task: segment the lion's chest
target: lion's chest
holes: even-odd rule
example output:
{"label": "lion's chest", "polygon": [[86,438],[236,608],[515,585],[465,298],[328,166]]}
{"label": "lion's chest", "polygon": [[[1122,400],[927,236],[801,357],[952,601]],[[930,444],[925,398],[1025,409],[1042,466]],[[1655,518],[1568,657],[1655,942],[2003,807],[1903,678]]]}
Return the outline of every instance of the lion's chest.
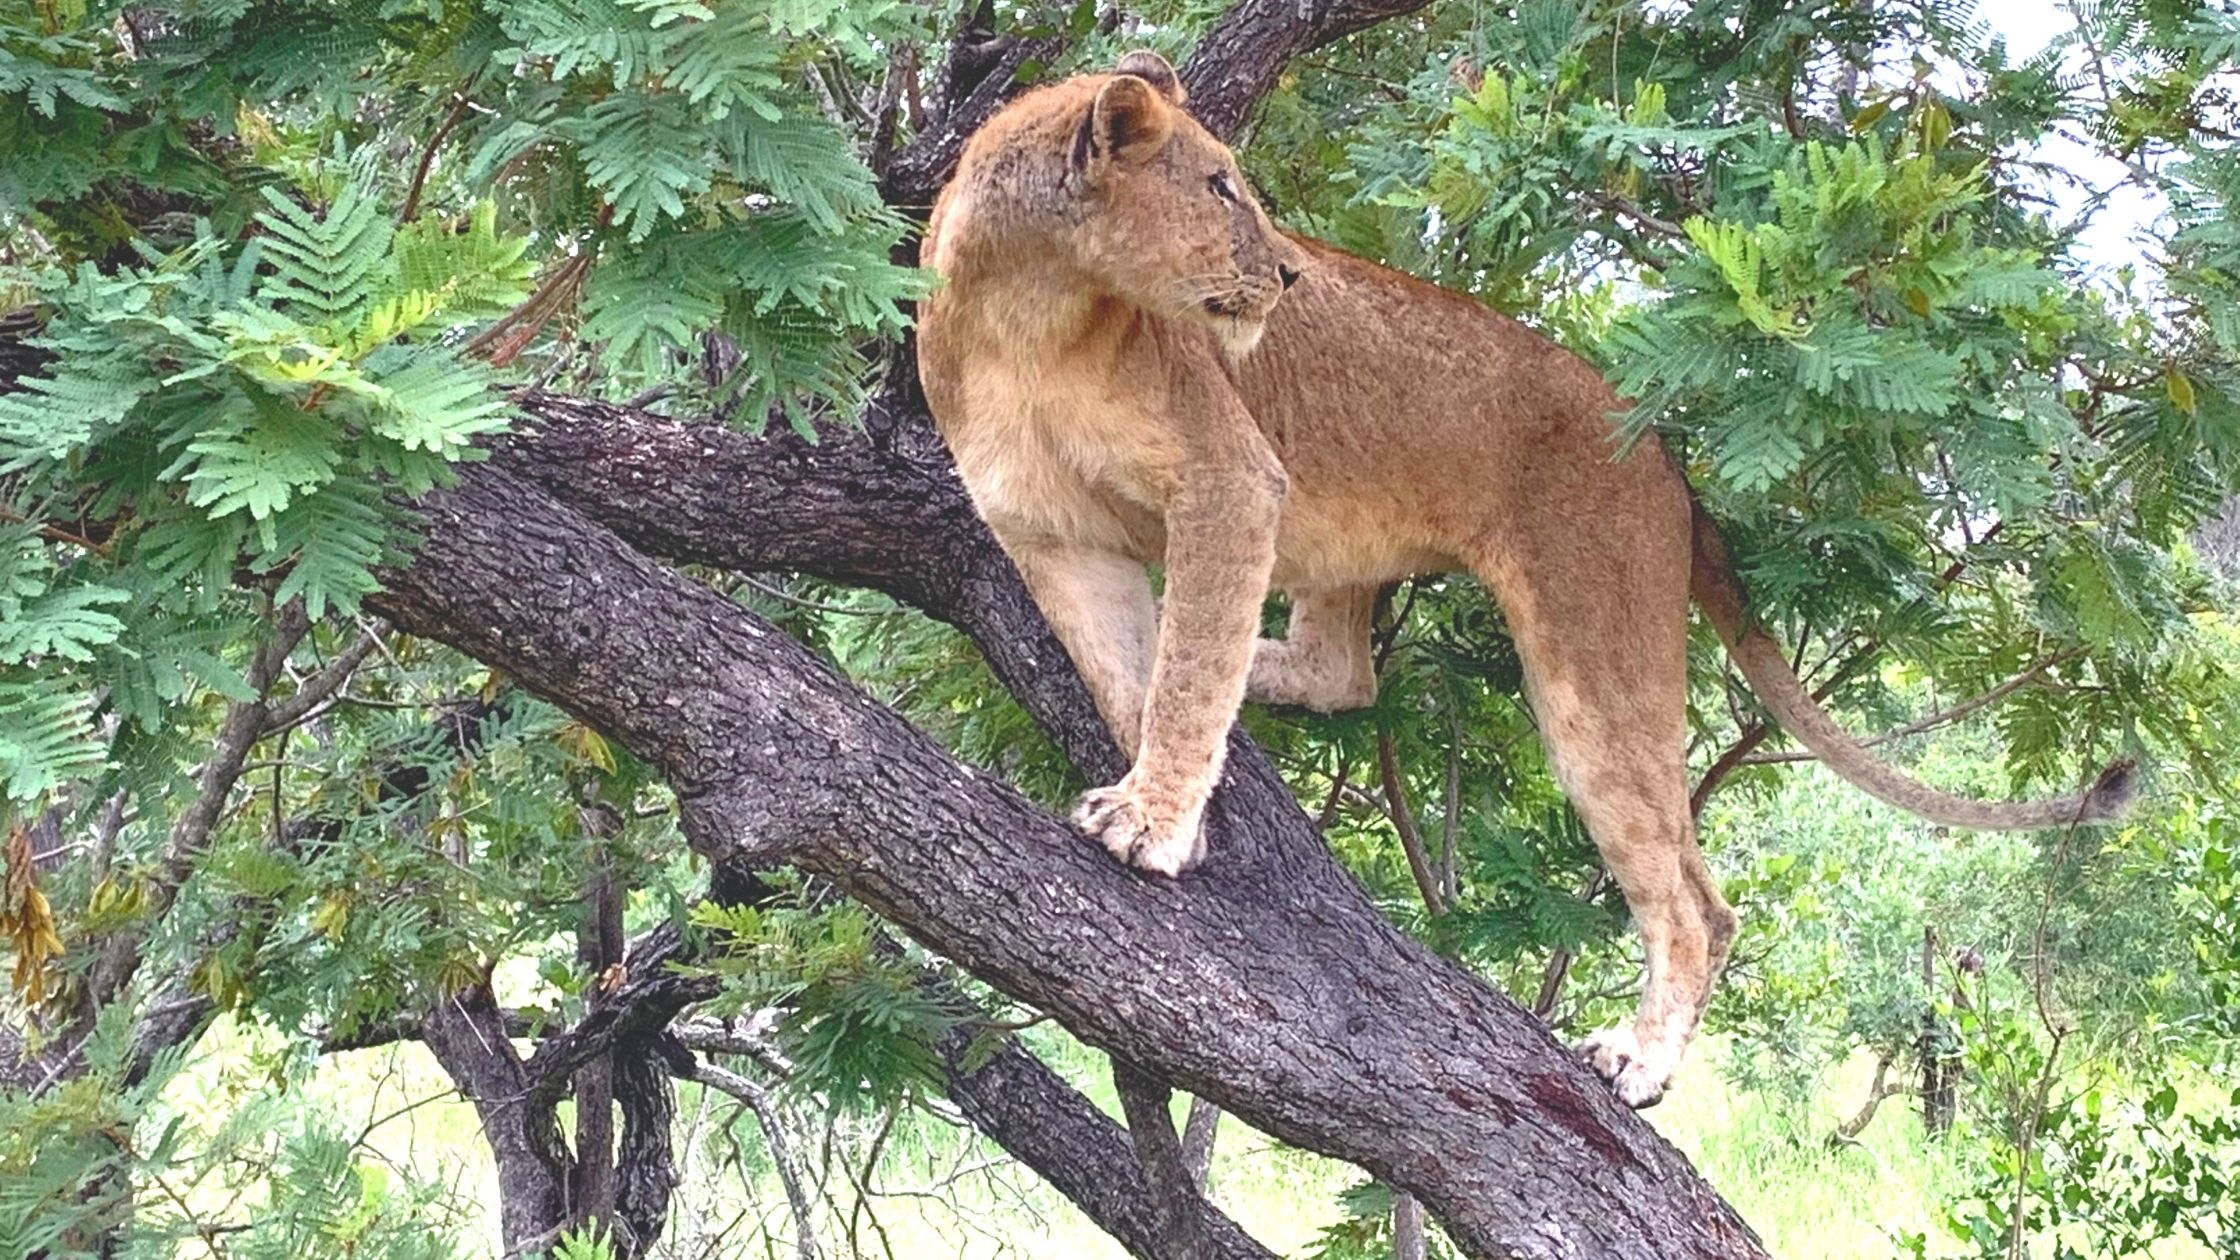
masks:
{"label": "lion's chest", "polygon": [[978,509],[999,536],[1061,542],[1121,552],[1149,562],[1163,551],[1162,505],[1172,484],[1171,465],[1149,441],[1131,440],[1123,409],[1092,385],[1004,367],[973,373],[961,395],[940,419],[961,476]]}

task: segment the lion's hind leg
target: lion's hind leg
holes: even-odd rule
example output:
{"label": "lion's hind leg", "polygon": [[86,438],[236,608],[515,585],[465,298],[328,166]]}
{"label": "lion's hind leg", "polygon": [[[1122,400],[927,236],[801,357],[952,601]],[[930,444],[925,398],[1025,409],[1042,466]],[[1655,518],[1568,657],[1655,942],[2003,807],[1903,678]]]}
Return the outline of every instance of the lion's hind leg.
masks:
{"label": "lion's hind leg", "polygon": [[1554,771],[1623,892],[1645,948],[1647,976],[1635,1021],[1590,1037],[1582,1053],[1628,1105],[1642,1108],[1659,1100],[1692,1039],[1733,936],[1736,920],[1701,857],[1688,800],[1685,692],[1686,589],[1667,578],[1671,568],[1573,552],[1559,572],[1524,572],[1510,557],[1490,558],[1480,571],[1506,608],[1524,666],[1526,690]]}

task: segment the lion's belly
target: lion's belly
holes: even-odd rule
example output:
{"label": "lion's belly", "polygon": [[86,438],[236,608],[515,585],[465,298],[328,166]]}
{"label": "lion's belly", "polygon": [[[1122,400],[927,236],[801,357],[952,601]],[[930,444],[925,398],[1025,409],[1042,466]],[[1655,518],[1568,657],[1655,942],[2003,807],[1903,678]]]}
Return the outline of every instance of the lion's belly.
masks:
{"label": "lion's belly", "polygon": [[1325,493],[1295,478],[1279,524],[1276,561],[1271,580],[1272,589],[1289,590],[1382,584],[1415,575],[1457,568],[1457,563],[1415,535],[1417,531],[1396,527],[1399,513],[1391,502],[1365,503]]}
{"label": "lion's belly", "polygon": [[[1125,554],[1148,565],[1163,560],[1166,530],[1162,515],[1150,505],[1157,490],[1137,483],[1125,452],[1106,449],[1087,450],[1055,439],[1047,429],[1031,423],[970,425],[947,435],[962,479],[979,512],[1000,538],[1014,542],[1062,543]],[[1296,483],[1282,510],[1271,587],[1282,590],[1385,583],[1418,574],[1456,568],[1454,560],[1396,526],[1399,514],[1391,502],[1358,503]]]}

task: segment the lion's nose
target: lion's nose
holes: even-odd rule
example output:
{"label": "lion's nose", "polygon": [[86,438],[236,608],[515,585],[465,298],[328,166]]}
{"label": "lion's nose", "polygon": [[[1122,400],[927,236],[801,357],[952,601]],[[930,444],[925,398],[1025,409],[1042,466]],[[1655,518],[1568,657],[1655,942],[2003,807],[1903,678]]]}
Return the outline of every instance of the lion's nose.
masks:
{"label": "lion's nose", "polygon": [[1277,270],[1283,288],[1288,290],[1300,279],[1301,273],[1298,269],[1286,264],[1279,264]]}

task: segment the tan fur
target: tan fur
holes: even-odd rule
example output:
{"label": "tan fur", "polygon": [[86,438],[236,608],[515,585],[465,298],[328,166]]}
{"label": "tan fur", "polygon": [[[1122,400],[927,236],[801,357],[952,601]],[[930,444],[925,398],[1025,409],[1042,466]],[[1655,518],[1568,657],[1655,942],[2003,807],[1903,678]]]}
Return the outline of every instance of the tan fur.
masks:
{"label": "tan fur", "polygon": [[[1368,643],[1370,611],[1380,586],[1415,573],[1472,571],[1505,608],[1552,765],[1624,892],[1646,946],[1649,975],[1637,1020],[1589,1041],[1588,1058],[1634,1106],[1657,1099],[1692,1036],[1736,925],[1696,847],[1685,761],[1685,642],[1691,593],[1703,604],[1745,674],[1787,728],[1866,790],[1909,809],[1975,826],[2045,825],[2049,817],[2102,817],[2120,792],[2030,806],[1988,805],[1934,792],[1876,761],[1814,705],[1769,639],[1749,627],[1739,589],[1681,474],[1653,438],[1617,458],[1610,417],[1624,406],[1586,362],[1475,301],[1273,228],[1250,196],[1228,150],[1178,108],[1182,90],[1163,61],[1138,52],[1116,74],[1079,77],[1023,95],[974,136],[930,220],[923,257],[947,282],[920,310],[920,364],[928,399],[972,496],[1081,670],[1133,768],[1118,784],[1085,795],[1075,820],[1123,860],[1171,876],[1202,855],[1200,815],[1219,775],[1225,734],[1244,697],[1329,710],[1369,704],[1376,690]],[[1294,609],[1288,640],[1254,642],[1262,603],[1271,588],[1288,592]],[[1166,566],[1165,598],[1154,612],[1144,567]]]}

